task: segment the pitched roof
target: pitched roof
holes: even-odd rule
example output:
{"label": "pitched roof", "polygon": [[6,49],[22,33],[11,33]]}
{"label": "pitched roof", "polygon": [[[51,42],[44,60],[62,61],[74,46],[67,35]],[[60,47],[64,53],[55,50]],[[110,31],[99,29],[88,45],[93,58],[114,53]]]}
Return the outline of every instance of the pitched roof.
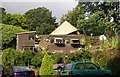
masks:
{"label": "pitched roof", "polygon": [[35,33],[37,31],[24,31],[26,32],[21,32],[15,34],[24,34]]}
{"label": "pitched roof", "polygon": [[74,26],[69,23],[69,22],[66,21],[64,22],[57,28],[49,35],[66,35],[71,33],[77,31],[77,30]]}

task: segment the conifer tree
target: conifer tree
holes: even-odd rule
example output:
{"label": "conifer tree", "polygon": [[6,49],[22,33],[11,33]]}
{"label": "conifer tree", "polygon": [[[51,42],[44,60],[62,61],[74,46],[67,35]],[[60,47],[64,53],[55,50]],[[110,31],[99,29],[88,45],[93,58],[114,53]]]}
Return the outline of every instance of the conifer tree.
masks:
{"label": "conifer tree", "polygon": [[41,68],[40,69],[40,73],[41,77],[53,77],[54,73],[53,75],[54,71],[53,67],[54,61],[51,56],[46,53],[43,58],[42,61]]}

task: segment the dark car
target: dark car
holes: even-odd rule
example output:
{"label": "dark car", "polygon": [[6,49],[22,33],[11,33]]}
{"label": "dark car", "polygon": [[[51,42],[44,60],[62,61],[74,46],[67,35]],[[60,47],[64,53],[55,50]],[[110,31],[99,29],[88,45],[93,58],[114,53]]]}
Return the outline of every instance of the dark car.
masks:
{"label": "dark car", "polygon": [[33,71],[29,68],[26,66],[13,66],[9,72],[10,76],[11,77],[35,77],[35,75],[34,71]]}
{"label": "dark car", "polygon": [[98,66],[91,62],[73,62],[75,63],[70,63],[65,65],[64,69],[61,71],[60,75],[63,77],[63,76],[68,77],[111,77],[112,75],[111,71],[109,70],[101,70]]}
{"label": "dark car", "polygon": [[0,77],[6,77],[6,73],[3,66],[1,64],[0,66]]}

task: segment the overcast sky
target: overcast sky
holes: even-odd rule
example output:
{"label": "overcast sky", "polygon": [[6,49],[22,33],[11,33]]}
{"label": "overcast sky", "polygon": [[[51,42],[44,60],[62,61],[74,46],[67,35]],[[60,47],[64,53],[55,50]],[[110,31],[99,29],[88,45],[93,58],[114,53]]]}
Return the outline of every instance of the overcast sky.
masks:
{"label": "overcast sky", "polygon": [[22,0],[22,2],[18,0],[19,1],[9,1],[11,0],[7,1],[6,0],[2,1],[2,7],[4,7],[5,8],[7,13],[13,13],[11,14],[16,13],[18,13],[23,14],[27,11],[31,9],[41,7],[45,7],[49,9],[51,12],[52,10],[53,16],[55,16],[57,19],[58,22],[59,20],[62,16],[62,15],[67,13],[69,11],[76,7],[76,5],[79,3],[76,1],[71,1],[73,0],[67,1],[58,1],[54,2],[56,1],[52,1],[48,0],[50,1],[46,0],[45,2],[41,1],[37,1],[33,2],[32,0],[28,2],[26,1],[23,2]]}

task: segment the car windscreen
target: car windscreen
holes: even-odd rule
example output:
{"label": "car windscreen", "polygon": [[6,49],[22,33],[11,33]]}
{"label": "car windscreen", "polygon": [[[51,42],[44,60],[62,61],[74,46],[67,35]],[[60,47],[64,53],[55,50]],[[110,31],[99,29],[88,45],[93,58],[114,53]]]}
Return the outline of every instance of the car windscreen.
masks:
{"label": "car windscreen", "polygon": [[13,69],[15,71],[29,71],[31,70],[27,67],[21,66],[14,66]]}
{"label": "car windscreen", "polygon": [[3,70],[3,68],[1,64],[0,66],[0,70]]}
{"label": "car windscreen", "polygon": [[72,68],[72,64],[66,64],[64,70],[70,70]]}

